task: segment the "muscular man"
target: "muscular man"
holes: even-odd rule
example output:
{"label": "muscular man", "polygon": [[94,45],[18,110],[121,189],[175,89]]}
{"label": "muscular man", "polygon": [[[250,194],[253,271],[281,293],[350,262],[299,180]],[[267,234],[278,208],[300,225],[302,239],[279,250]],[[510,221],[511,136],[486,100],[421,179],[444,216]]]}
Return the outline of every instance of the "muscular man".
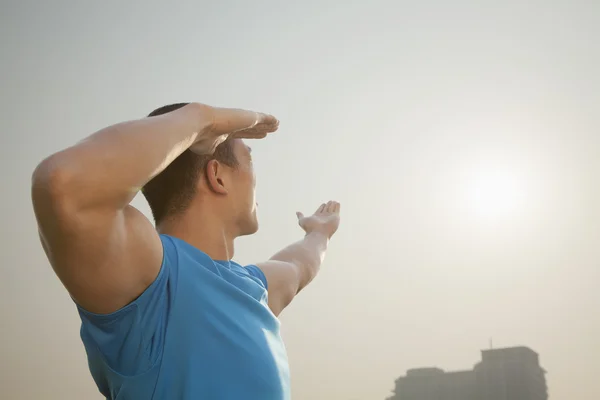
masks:
{"label": "muscular man", "polygon": [[[278,122],[273,116],[241,110],[217,108],[197,103],[164,106],[145,118],[110,126],[41,162],[33,174],[32,194],[42,245],[55,271],[76,303],[82,322],[81,335],[87,354],[90,371],[101,393],[108,399],[134,400],[225,399],[290,399],[288,363],[277,317],[299,291],[314,278],[323,259],[329,240],[338,228],[340,205],[334,201],[322,204],[312,216],[297,215],[305,237],[277,253],[268,261],[244,267],[232,261],[235,238],[257,232],[255,182],[250,149],[241,139],[262,138],[278,129]],[[147,199],[155,220],[156,228],[130,203],[140,188]]]}

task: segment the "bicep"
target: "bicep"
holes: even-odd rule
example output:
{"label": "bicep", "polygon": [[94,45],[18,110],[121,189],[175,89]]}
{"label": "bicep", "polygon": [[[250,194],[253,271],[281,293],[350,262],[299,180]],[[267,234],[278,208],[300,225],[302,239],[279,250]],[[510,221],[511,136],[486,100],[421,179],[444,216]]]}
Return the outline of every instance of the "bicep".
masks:
{"label": "bicep", "polygon": [[77,303],[88,311],[104,314],[118,310],[135,299],[151,284],[158,274],[162,261],[162,247],[159,236],[150,222],[135,208],[129,206],[121,210],[108,210],[96,209],[73,213],[46,212],[41,214],[36,211],[42,243],[51,264],[59,278]]}
{"label": "bicep", "polygon": [[291,263],[277,260],[268,260],[257,265],[265,275],[268,285],[268,301],[269,307],[275,315],[279,315],[283,309],[289,305],[299,290],[300,274],[297,266]]}

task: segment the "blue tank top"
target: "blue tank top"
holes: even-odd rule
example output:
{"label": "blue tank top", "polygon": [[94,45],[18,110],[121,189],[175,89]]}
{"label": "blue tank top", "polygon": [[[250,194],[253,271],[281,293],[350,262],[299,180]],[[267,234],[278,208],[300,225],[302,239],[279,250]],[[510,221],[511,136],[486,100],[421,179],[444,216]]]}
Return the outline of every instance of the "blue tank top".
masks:
{"label": "blue tank top", "polygon": [[181,240],[161,234],[164,253],[161,269],[156,279],[139,298],[116,312],[105,315],[91,313],[78,307],[82,322],[81,335],[87,354],[90,371],[101,393],[108,399],[121,400],[214,400],[218,399],[273,400],[290,399],[289,369],[285,348],[281,338],[279,321],[269,309],[267,303],[267,281],[261,270],[255,266],[243,267],[234,262],[213,260],[203,252]]}

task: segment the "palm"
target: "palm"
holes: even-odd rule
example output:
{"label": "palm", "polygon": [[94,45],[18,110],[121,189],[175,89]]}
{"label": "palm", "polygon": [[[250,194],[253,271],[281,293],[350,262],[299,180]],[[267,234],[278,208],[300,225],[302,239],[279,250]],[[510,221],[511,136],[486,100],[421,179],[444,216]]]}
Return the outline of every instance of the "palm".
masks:
{"label": "palm", "polygon": [[330,237],[337,231],[340,221],[340,204],[333,201],[331,201],[326,204],[322,204],[312,215],[305,217],[302,213],[298,213],[299,224],[305,232],[309,233],[314,232],[320,232]]}

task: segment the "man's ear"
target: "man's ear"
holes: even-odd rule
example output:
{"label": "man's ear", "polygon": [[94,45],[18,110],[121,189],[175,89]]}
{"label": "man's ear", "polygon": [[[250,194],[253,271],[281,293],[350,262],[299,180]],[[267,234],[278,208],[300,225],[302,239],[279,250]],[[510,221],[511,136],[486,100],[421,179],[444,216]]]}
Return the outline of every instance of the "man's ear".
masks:
{"label": "man's ear", "polygon": [[215,193],[224,195],[229,192],[225,186],[224,174],[225,170],[223,165],[221,165],[218,161],[213,159],[208,162],[206,168],[206,178],[209,189]]}

